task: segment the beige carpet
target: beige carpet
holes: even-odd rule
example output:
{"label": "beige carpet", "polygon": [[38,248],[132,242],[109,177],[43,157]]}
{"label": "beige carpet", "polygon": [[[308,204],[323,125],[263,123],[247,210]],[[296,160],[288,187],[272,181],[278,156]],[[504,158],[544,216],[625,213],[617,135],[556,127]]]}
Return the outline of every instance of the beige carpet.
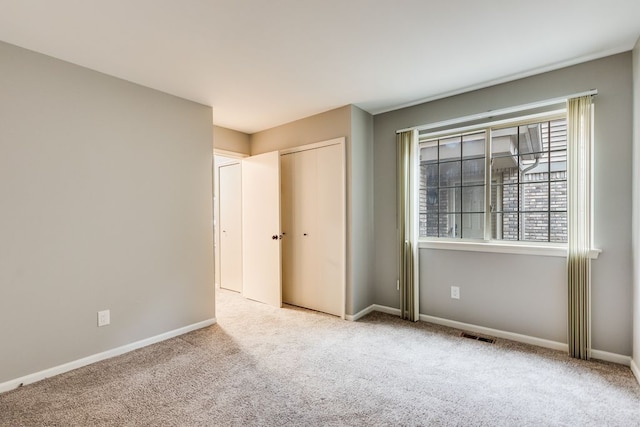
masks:
{"label": "beige carpet", "polygon": [[459,337],[459,331],[423,323],[413,324],[377,312],[357,322],[346,322],[331,316],[294,308],[277,309],[242,299],[231,292],[219,292],[216,325],[0,395],[0,426],[84,426],[103,425],[190,426],[293,425],[316,426],[434,425],[471,426],[528,426],[555,425],[578,426],[640,426],[640,388],[627,367],[612,364],[572,360],[561,353],[501,340],[492,345]]}

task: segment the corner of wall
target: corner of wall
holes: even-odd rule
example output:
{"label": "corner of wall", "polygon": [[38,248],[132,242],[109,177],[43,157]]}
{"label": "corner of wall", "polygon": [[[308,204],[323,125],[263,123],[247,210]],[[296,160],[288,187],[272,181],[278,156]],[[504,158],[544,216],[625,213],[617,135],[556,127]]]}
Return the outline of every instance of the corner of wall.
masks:
{"label": "corner of wall", "polygon": [[632,53],[633,93],[633,140],[632,149],[633,153],[632,206],[633,211],[632,218],[632,251],[633,273],[633,338],[632,369],[638,381],[640,382],[640,371],[637,370],[640,363],[640,165],[640,131],[640,40],[639,38]]}
{"label": "corner of wall", "polygon": [[373,304],[373,295],[375,287],[373,281],[374,249],[374,222],[373,218],[374,206],[373,135],[373,116],[369,113],[352,104],[350,110],[351,140],[348,145],[350,149],[348,158],[350,189],[349,200],[351,212],[350,221],[351,296],[350,301],[349,314],[354,314]]}
{"label": "corner of wall", "polygon": [[218,151],[236,153],[244,155],[251,155],[250,139],[249,135],[238,131],[214,125],[213,128],[213,148]]}

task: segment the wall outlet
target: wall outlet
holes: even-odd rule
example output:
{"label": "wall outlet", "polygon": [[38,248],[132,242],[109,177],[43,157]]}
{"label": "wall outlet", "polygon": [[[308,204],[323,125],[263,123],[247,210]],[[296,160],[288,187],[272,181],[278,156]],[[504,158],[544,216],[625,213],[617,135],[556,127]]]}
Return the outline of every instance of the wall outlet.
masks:
{"label": "wall outlet", "polygon": [[451,286],[451,298],[454,299],[460,299],[460,288],[457,286]]}
{"label": "wall outlet", "polygon": [[104,311],[100,311],[97,313],[98,317],[98,325],[99,327],[109,325],[110,323],[110,310],[102,310]]}

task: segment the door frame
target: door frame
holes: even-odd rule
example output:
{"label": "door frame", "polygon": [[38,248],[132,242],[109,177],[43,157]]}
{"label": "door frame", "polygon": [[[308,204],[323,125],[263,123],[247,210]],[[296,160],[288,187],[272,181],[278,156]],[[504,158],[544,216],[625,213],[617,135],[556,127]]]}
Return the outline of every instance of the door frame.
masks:
{"label": "door frame", "polygon": [[347,216],[348,202],[346,195],[346,189],[347,185],[346,178],[346,137],[340,137],[332,139],[304,145],[279,150],[280,156],[293,153],[298,152],[321,148],[334,145],[341,145],[342,162],[341,169],[342,173],[341,180],[342,184],[341,189],[341,196],[344,208],[342,216],[343,221],[342,234],[342,250],[341,259],[343,259],[343,264],[342,281],[341,285],[342,289],[341,314],[340,316],[343,320],[346,319],[346,303],[347,281],[347,256],[348,252],[347,239],[347,232],[348,220]]}

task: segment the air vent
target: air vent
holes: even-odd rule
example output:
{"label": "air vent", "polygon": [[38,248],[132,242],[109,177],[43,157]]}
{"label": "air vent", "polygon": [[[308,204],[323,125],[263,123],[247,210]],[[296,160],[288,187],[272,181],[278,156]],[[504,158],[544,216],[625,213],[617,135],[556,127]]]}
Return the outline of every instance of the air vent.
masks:
{"label": "air vent", "polygon": [[460,336],[466,338],[480,341],[485,342],[492,344],[495,342],[495,339],[491,338],[482,337],[464,332],[463,331],[460,335]]}

